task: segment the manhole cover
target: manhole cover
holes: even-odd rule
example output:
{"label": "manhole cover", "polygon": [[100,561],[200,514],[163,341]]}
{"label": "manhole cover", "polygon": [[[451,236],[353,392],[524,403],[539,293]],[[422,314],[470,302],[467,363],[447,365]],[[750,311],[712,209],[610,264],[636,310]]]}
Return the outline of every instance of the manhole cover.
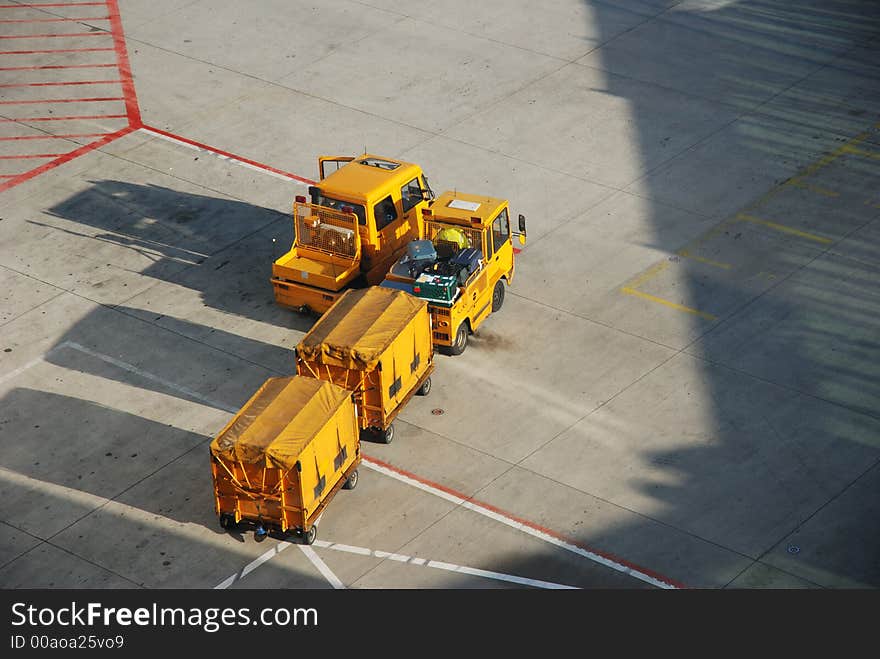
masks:
{"label": "manhole cover", "polygon": [[437,416],[444,414],[444,410],[440,408],[435,408],[430,412],[434,415],[439,415]]}
{"label": "manhole cover", "polygon": [[789,545],[787,548],[788,553],[793,554],[798,554],[800,551],[800,547],[796,545]]}

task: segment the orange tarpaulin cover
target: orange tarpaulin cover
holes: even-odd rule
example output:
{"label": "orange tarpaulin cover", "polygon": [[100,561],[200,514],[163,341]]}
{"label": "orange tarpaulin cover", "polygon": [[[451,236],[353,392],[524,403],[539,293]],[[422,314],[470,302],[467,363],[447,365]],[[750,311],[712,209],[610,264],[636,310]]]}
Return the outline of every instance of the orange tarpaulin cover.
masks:
{"label": "orange tarpaulin cover", "polygon": [[370,370],[374,368],[379,358],[401,332],[428,303],[399,290],[375,286],[347,291],[317,322],[297,347],[298,354],[307,361],[325,362],[324,356],[336,361],[347,369]]}
{"label": "orange tarpaulin cover", "polygon": [[224,460],[251,463],[265,461],[265,465],[288,470],[294,466],[304,448],[332,419],[341,405],[351,396],[351,392],[323,380],[296,376],[269,378],[212,442],[210,447],[213,455]]}

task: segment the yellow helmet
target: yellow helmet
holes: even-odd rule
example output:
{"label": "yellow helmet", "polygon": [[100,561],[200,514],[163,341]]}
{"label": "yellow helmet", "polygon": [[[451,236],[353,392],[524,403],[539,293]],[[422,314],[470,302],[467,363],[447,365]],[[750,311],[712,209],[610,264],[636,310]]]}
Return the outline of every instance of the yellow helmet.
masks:
{"label": "yellow helmet", "polygon": [[456,244],[461,249],[469,248],[469,241],[465,233],[459,229],[450,227],[447,227],[442,229],[435,235],[434,240],[435,243],[441,241]]}

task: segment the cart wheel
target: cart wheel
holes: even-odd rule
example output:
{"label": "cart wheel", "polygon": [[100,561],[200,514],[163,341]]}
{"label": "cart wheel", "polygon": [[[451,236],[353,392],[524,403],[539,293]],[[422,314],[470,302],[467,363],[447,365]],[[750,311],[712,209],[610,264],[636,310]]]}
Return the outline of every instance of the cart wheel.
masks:
{"label": "cart wheel", "polygon": [[458,355],[462,354],[467,346],[468,340],[468,326],[466,322],[462,322],[457,329],[454,342],[448,349],[450,355]]}
{"label": "cart wheel", "polygon": [[503,281],[499,280],[494,287],[492,301],[492,313],[496,312],[501,309],[504,301],[505,293]]}
{"label": "cart wheel", "polygon": [[341,489],[352,490],[356,487],[358,480],[358,471],[354,470],[349,476],[346,480]]}
{"label": "cart wheel", "polygon": [[389,444],[392,442],[394,435],[394,429],[393,424],[390,424],[384,431],[380,429],[377,433],[377,437],[378,441],[385,444]]}
{"label": "cart wheel", "polygon": [[307,545],[311,545],[315,542],[317,535],[317,526],[313,524],[307,532],[302,532],[302,537],[303,543]]}
{"label": "cart wheel", "polygon": [[427,396],[431,390],[432,382],[429,376],[416,391],[416,395],[423,396]]}
{"label": "cart wheel", "polygon": [[234,515],[226,513],[222,513],[219,518],[219,522],[221,527],[226,530],[230,530],[235,528],[237,524],[236,524]]}

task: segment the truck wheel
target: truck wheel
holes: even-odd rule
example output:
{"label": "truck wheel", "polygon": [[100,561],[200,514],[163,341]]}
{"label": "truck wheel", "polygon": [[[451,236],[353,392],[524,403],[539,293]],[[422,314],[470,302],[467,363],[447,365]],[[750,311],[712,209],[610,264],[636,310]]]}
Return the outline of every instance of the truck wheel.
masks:
{"label": "truck wheel", "polygon": [[358,480],[358,471],[356,470],[349,475],[342,487],[342,489],[348,490],[352,490],[356,487]]}
{"label": "truck wheel", "polygon": [[379,429],[376,435],[378,441],[385,444],[389,444],[392,442],[394,435],[394,427],[392,423],[384,430]]}
{"label": "truck wheel", "polygon": [[492,301],[492,313],[496,312],[500,310],[503,304],[505,295],[504,284],[502,280],[499,280],[494,287]]}
{"label": "truck wheel", "polygon": [[427,396],[431,389],[432,384],[430,376],[428,377],[416,391],[416,395],[423,396]]}
{"label": "truck wheel", "polygon": [[219,522],[221,527],[226,530],[230,530],[235,528],[236,524],[234,515],[224,513],[219,516]]}
{"label": "truck wheel", "polygon": [[458,328],[455,335],[455,339],[452,345],[449,349],[449,355],[458,355],[462,354],[467,346],[468,340],[468,327],[466,322],[462,322]]}
{"label": "truck wheel", "polygon": [[303,543],[307,545],[311,545],[315,542],[317,535],[317,526],[313,524],[307,532],[302,532],[302,539]]}

